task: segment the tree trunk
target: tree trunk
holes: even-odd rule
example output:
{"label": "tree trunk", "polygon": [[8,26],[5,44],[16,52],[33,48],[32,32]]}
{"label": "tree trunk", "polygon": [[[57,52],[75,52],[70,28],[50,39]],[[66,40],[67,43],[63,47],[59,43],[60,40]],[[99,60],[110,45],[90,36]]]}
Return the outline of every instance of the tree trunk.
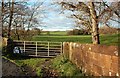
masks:
{"label": "tree trunk", "polygon": [[20,40],[20,37],[17,29],[17,25],[16,28],[16,30],[17,40]]}
{"label": "tree trunk", "polygon": [[[2,0],[2,4],[1,13],[2,11],[1,15],[1,19],[2,29],[1,27],[2,30],[1,30],[3,34],[3,18],[4,10],[4,0]],[[3,35],[2,33],[2,37]]]}
{"label": "tree trunk", "polygon": [[97,19],[97,15],[95,9],[94,3],[92,2],[89,3],[90,8],[90,12],[92,21],[92,40],[93,44],[100,44],[99,35],[99,31]]}
{"label": "tree trunk", "polygon": [[8,30],[8,38],[10,38],[11,26],[13,17],[14,5],[14,0],[12,0],[12,7],[10,7],[10,17]]}

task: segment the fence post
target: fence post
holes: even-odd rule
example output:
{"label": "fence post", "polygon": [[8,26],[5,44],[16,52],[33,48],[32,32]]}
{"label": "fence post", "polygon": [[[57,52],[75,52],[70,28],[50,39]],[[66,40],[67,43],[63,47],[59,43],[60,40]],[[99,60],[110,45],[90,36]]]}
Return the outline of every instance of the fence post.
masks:
{"label": "fence post", "polygon": [[36,43],[36,57],[37,55],[37,41]]}
{"label": "fence post", "polygon": [[49,41],[48,43],[48,57],[49,55]]}
{"label": "fence post", "polygon": [[24,55],[25,53],[25,40],[24,42]]}
{"label": "fence post", "polygon": [[61,56],[62,54],[63,47],[62,49],[63,46],[63,43],[61,41]]}

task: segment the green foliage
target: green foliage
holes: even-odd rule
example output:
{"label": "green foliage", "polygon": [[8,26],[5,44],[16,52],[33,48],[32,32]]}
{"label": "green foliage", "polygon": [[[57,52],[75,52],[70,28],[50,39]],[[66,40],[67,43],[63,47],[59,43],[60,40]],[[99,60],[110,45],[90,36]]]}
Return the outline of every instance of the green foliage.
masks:
{"label": "green foliage", "polygon": [[31,40],[32,38],[32,36],[40,35],[41,34],[41,30],[37,29],[30,30],[26,31],[28,30],[17,30],[17,32],[14,28],[11,32],[11,37],[15,40]]}
{"label": "green foliage", "polygon": [[82,29],[72,29],[74,30],[67,31],[67,35],[88,35],[89,34],[90,36],[90,32],[88,30]]}
{"label": "green foliage", "polygon": [[66,58],[63,56],[60,56],[56,57],[54,60],[53,58],[53,62],[52,66],[58,70],[61,76],[69,76],[74,78],[76,76],[84,76],[84,74],[78,69],[77,68],[77,67]]}
{"label": "green foliage", "polygon": [[40,72],[42,72],[42,68],[41,67],[37,67],[36,70],[37,75],[41,77],[43,73]]}

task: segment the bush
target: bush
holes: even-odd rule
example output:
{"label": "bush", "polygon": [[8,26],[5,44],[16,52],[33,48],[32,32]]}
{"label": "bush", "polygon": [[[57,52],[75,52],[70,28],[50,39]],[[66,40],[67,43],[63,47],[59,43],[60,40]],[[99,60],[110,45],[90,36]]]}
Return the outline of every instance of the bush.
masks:
{"label": "bush", "polygon": [[13,51],[14,47],[13,40],[12,39],[8,39],[7,42],[7,46],[5,48],[6,50],[6,54],[10,56],[13,56]]}
{"label": "bush", "polygon": [[31,40],[33,36],[38,35],[42,34],[41,33],[41,30],[38,29],[26,30],[23,29],[15,31],[17,30],[13,29],[11,32],[11,37],[16,40]]}
{"label": "bush", "polygon": [[118,33],[119,29],[111,27],[102,27],[99,29],[99,33],[102,34],[113,34]]}
{"label": "bush", "polygon": [[86,35],[90,34],[88,30],[80,29],[82,30],[76,29],[74,29],[70,31],[67,31],[67,35]]}

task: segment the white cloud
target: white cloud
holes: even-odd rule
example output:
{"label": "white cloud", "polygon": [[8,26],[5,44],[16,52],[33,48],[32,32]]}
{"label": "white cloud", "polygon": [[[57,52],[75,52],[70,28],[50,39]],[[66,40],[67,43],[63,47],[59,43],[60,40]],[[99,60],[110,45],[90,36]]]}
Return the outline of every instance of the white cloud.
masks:
{"label": "white cloud", "polygon": [[74,19],[71,18],[67,18],[65,15],[61,14],[57,13],[59,12],[53,11],[49,11],[47,14],[48,17],[43,20],[45,23],[46,24],[42,27],[40,27],[44,30],[63,30],[72,29],[73,28],[75,23],[74,24]]}

